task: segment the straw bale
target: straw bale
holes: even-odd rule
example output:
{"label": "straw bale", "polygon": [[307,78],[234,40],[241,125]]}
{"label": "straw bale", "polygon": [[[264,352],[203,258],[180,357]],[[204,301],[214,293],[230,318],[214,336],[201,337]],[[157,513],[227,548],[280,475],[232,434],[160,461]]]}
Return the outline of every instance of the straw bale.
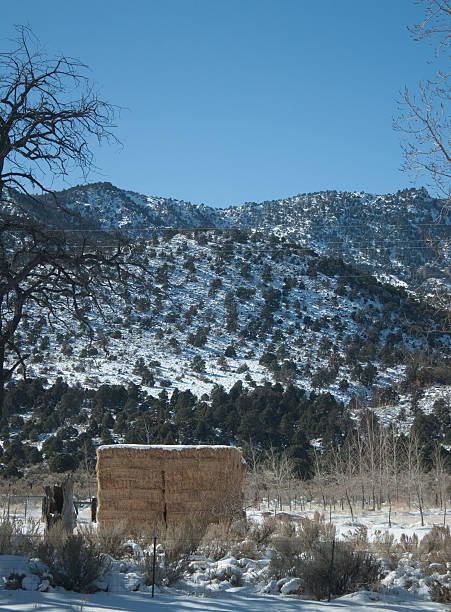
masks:
{"label": "straw bale", "polygon": [[112,445],[100,447],[97,452],[98,499],[98,519],[100,529],[107,529],[124,522],[131,528],[151,527],[165,520],[167,525],[190,521],[197,515],[206,521],[227,518],[241,511],[242,495],[241,491],[245,468],[241,453],[237,448],[222,446]]}
{"label": "straw bale", "polygon": [[164,499],[164,494],[162,489],[157,489],[139,490],[135,496],[130,496],[130,490],[125,489],[121,490],[102,490],[102,498],[104,501],[120,503],[126,502],[129,500],[133,501],[133,499],[141,499],[149,503],[152,502],[156,502],[161,503]]}

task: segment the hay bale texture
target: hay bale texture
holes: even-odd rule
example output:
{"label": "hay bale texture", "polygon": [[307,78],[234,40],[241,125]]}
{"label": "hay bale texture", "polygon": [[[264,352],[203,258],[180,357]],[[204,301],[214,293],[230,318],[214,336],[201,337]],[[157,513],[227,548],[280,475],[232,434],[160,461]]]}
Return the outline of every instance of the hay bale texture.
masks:
{"label": "hay bale texture", "polygon": [[97,450],[98,508],[97,518],[100,529],[110,529],[120,524],[132,529],[175,524],[196,520],[207,523],[231,518],[241,512],[242,500],[242,486],[246,465],[241,453],[237,448],[225,446],[141,445],[130,445],[120,444],[100,446]]}

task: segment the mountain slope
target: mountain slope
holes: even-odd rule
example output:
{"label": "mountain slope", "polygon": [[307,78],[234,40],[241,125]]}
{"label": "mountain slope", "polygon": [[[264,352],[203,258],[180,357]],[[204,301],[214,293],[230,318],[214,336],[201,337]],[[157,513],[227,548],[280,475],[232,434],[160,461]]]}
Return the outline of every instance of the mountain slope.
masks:
{"label": "mountain slope", "polygon": [[[380,278],[416,289],[419,285],[450,284],[451,270],[449,258],[450,218],[442,200],[431,198],[424,189],[406,189],[395,194],[379,195],[330,191],[299,195],[290,198],[260,203],[246,203],[241,206],[219,209],[172,199],[146,196],[120,189],[108,183],[98,183],[70,189],[56,194],[58,203],[76,214],[76,222],[89,227],[107,230],[120,228],[133,236],[150,237],[153,231],[165,228],[225,228],[236,227],[245,231],[254,230],[286,236],[323,254],[339,257]],[[65,215],[58,215],[53,196],[44,196],[37,199],[44,204],[41,215],[46,223],[51,222],[64,227],[74,222]],[[40,217],[33,202],[33,215]]]}

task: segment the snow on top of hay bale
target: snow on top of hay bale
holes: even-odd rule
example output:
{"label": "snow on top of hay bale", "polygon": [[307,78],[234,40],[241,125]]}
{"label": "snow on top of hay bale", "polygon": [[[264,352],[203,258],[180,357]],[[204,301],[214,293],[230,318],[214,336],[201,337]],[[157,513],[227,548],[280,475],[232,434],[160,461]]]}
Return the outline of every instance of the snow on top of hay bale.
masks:
{"label": "snow on top of hay bale", "polygon": [[228,449],[237,448],[232,446],[224,445],[153,445],[131,444],[113,444],[109,445],[102,445],[98,447],[99,451],[112,448],[129,448],[143,450],[156,449],[170,451],[174,450],[181,451],[187,449],[195,450],[202,449]]}

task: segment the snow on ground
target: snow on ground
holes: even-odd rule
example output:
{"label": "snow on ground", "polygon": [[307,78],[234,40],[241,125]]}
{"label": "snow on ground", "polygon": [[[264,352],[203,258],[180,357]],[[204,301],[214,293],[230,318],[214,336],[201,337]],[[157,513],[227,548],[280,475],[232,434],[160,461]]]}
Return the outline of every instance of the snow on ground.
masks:
{"label": "snow on ground", "polygon": [[[274,508],[261,505],[261,510],[249,509],[247,513],[247,518],[254,521],[261,521],[263,516],[272,514],[285,516],[289,515],[294,520],[305,518],[314,519],[315,514],[321,514],[326,522],[330,522],[336,527],[336,534],[339,539],[363,525],[368,529],[368,541],[373,541],[378,534],[389,532],[398,542],[402,534],[410,538],[415,533],[420,541],[429,532],[434,525],[443,525],[443,512],[437,508],[427,508],[423,509],[424,526],[421,525],[421,516],[419,510],[412,508],[402,508],[394,507],[391,512],[391,525],[389,525],[389,506],[383,503],[381,509],[371,510],[368,506],[363,511],[358,505],[353,508],[354,515],[353,519],[349,510],[340,510],[338,506],[329,513],[329,508],[324,509],[320,504],[307,504],[301,508],[294,509],[294,502],[290,510],[287,506],[283,508],[283,512],[278,510],[274,514]],[[446,522],[449,524],[449,517]]]}
{"label": "snow on ground", "polygon": [[128,594],[98,593],[91,595],[83,595],[65,592],[46,593],[19,591],[0,591],[0,609],[5,612],[30,612],[34,611],[57,612],[66,610],[88,612],[114,612],[118,611],[137,612],[147,612],[155,610],[157,612],[234,612],[238,611],[249,612],[266,612],[273,609],[279,612],[316,612],[324,610],[331,612],[363,612],[368,609],[374,612],[390,611],[395,612],[420,612],[445,611],[445,605],[418,600],[412,597],[406,601],[404,593],[388,595],[360,591],[329,602],[304,601],[287,597],[266,595],[260,596],[239,587],[217,597],[208,598],[176,593],[157,593],[153,601],[149,594],[132,593]]}
{"label": "snow on ground", "polygon": [[[274,505],[261,504],[259,508],[249,508],[246,512],[247,518],[252,521],[259,522],[268,514],[285,517],[290,516],[293,520],[305,518],[314,519],[316,513],[323,515],[326,522],[330,520],[336,529],[337,537],[342,537],[362,525],[368,528],[368,540],[373,541],[376,535],[388,531],[398,541],[403,534],[407,537],[411,537],[415,533],[420,541],[427,534],[434,525],[443,525],[443,512],[437,508],[423,508],[424,523],[422,527],[420,512],[414,506],[407,508],[393,506],[391,513],[391,527],[389,523],[389,508],[387,504],[383,504],[381,509],[372,510],[369,506],[362,510],[360,506],[353,506],[354,517],[352,518],[348,508],[341,510],[339,504],[329,512],[329,506],[325,510],[322,505],[303,501],[292,502],[291,509],[287,504],[274,512]],[[26,519],[35,523],[40,519],[42,497],[10,496],[9,509],[9,519],[22,521]],[[91,524],[91,508],[87,505],[79,508],[78,523],[85,527],[92,525],[95,529],[95,524]],[[7,510],[7,496],[0,496],[0,515],[6,518]],[[449,524],[449,516],[446,523]]]}
{"label": "snow on ground", "polygon": [[[4,612],[41,610],[47,612],[66,610],[93,612],[123,611],[138,612],[151,610],[164,611],[261,612],[277,608],[278,612],[315,612],[327,609],[333,612],[356,612],[389,610],[393,612],[416,611],[420,612],[445,611],[450,607],[429,602],[428,586],[435,577],[451,584],[450,567],[446,576],[426,576],[410,553],[405,553],[397,567],[390,568],[388,564],[379,592],[360,591],[334,600],[330,603],[303,600],[289,594],[290,577],[277,582],[267,576],[269,557],[265,554],[253,559],[235,558],[230,554],[215,562],[201,555],[193,556],[189,569],[178,582],[176,587],[157,589],[155,598],[151,599],[151,588],[145,584],[140,573],[139,556],[126,561],[112,561],[111,568],[98,582],[103,591],[92,594],[78,594],[50,587],[38,562],[14,555],[0,555],[0,609]],[[391,516],[392,526],[388,527],[388,509],[384,506],[381,510],[355,509],[354,522],[350,513],[338,508],[332,512],[331,518],[340,538],[364,525],[368,528],[368,540],[373,540],[387,531],[398,541],[402,534],[411,537],[415,532],[420,541],[434,524],[442,524],[443,517],[437,509],[425,509],[425,526],[421,526],[419,513],[413,509],[393,509]],[[305,517],[313,518],[315,512],[323,510],[320,506],[299,506],[295,509],[284,508],[284,513],[294,519]],[[13,572],[24,576],[21,590],[4,590],[5,579]],[[260,510],[248,510],[248,519],[259,521],[270,512],[263,505]],[[78,517],[80,525],[89,526],[89,509],[83,509]],[[11,515],[21,519],[24,506],[11,504]],[[29,505],[28,518],[37,518],[38,506]],[[323,512],[326,522],[330,516]]]}

